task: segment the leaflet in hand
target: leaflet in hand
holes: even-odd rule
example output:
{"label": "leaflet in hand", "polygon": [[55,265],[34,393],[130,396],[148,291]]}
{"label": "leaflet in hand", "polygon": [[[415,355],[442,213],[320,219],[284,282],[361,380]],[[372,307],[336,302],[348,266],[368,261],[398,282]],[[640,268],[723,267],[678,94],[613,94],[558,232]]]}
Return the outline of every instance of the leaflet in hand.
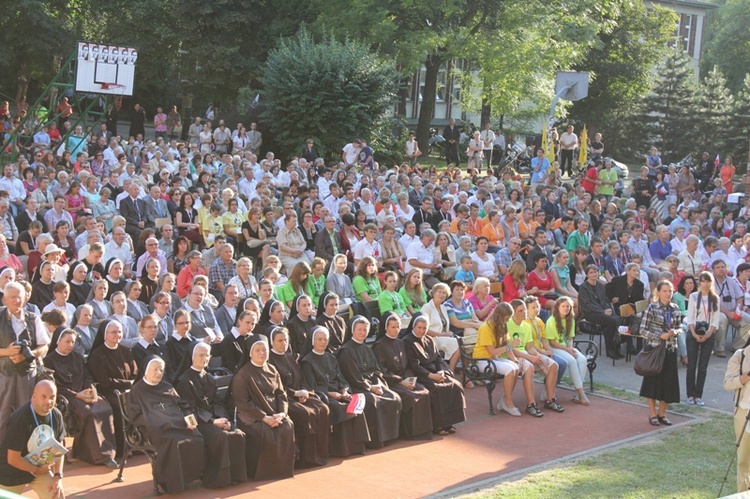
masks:
{"label": "leaflet in hand", "polygon": [[53,438],[49,438],[40,445],[33,451],[23,458],[33,465],[40,466],[53,463],[55,459],[66,454],[69,451],[64,446]]}

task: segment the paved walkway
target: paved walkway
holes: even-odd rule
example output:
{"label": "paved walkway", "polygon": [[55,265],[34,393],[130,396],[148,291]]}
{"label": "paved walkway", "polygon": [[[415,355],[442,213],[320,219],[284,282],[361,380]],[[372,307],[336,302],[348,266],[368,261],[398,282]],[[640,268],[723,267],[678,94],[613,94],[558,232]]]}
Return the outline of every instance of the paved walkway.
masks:
{"label": "paved walkway", "polygon": [[[557,396],[566,409],[561,415],[550,411],[542,418],[536,419],[526,415],[518,419],[507,415],[489,416],[485,389],[467,390],[468,421],[459,425],[457,434],[428,441],[399,441],[382,450],[346,459],[331,459],[327,466],[298,472],[294,478],[272,482],[252,482],[219,490],[203,489],[197,482],[179,497],[199,498],[216,497],[238,497],[252,492],[254,497],[280,497],[309,496],[317,492],[324,493],[327,498],[346,498],[421,497],[438,494],[453,494],[474,486],[487,485],[507,474],[524,470],[569,456],[593,451],[667,430],[648,426],[647,411],[643,406],[592,395],[590,408],[571,404],[571,392],[562,389]],[[124,483],[113,483],[116,474],[101,467],[94,467],[78,462],[66,467],[65,487],[68,497],[116,497],[139,498],[149,496],[152,491],[150,466],[144,457],[136,457],[126,466]],[[513,400],[519,407],[523,407],[523,391],[518,386]],[[690,417],[670,416],[674,423],[691,423]],[[501,386],[496,392],[495,398],[502,392]],[[537,385],[537,395],[544,387]]]}
{"label": "paved walkway", "polygon": [[[634,357],[627,364],[624,359],[616,361],[616,365],[612,367],[612,359],[599,356],[597,369],[594,374],[594,383],[601,383],[638,393],[640,389],[642,378],[634,373],[633,369]],[[720,358],[712,355],[708,368],[703,399],[708,407],[732,412],[734,406],[733,399],[733,393],[723,389],[723,380],[726,369],[727,362],[732,353],[729,353],[727,358]],[[678,366],[681,397],[682,401],[686,403],[686,367]]]}

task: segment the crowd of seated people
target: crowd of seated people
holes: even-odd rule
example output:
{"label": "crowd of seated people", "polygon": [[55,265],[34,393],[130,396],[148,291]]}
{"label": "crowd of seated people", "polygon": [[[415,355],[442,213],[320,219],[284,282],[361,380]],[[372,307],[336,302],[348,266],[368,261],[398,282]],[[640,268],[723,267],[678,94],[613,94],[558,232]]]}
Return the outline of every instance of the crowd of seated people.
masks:
{"label": "crowd of seated people", "polygon": [[[525,412],[534,417],[564,410],[555,389],[566,371],[575,390],[572,403],[590,405],[583,387],[587,359],[573,344],[582,319],[596,323],[604,336],[607,356],[620,358],[619,327],[627,323],[621,308],[652,297],[658,281],[668,279],[679,292],[673,298],[687,312],[701,273],[708,269],[718,298],[719,319],[712,319],[716,355],[741,344],[750,332],[750,295],[746,294],[750,265],[745,264],[750,242],[744,223],[750,211],[733,221],[722,192],[713,193],[703,206],[688,193],[660,214],[642,204],[650,191],[648,174],[635,184],[634,199],[619,199],[584,186],[521,183],[511,170],[495,176],[452,168],[444,172],[415,165],[369,167],[294,156],[284,167],[271,151],[259,161],[256,150],[233,155],[197,142],[108,138],[95,135],[74,158],[73,167],[46,165],[22,157],[7,167],[0,183],[0,327],[6,321],[0,348],[0,374],[6,393],[0,397],[0,419],[7,420],[30,396],[36,374],[49,368],[77,429],[73,457],[113,469],[124,453],[123,425],[115,391],[125,393],[129,412],[160,452],[155,465],[162,489],[172,493],[184,489],[192,478],[202,478],[206,487],[292,476],[295,469],[325,465],[329,456],[346,456],[385,446],[399,438],[416,439],[451,435],[465,418],[464,386],[460,383],[459,338],[474,346],[473,357],[492,364],[503,377],[504,394],[497,407],[512,416],[522,416],[511,396],[519,378],[526,398]],[[678,338],[681,359],[688,364],[694,403],[701,400],[707,354]],[[26,193],[15,218],[3,216],[4,197],[24,176]],[[232,375],[228,397],[217,388],[212,369],[219,367]],[[31,347],[27,370],[12,369],[21,360],[16,341],[22,339]],[[535,372],[545,380],[541,402],[534,387]],[[737,341],[726,337],[729,324],[739,329]],[[603,166],[596,164],[586,177],[593,179]]]}

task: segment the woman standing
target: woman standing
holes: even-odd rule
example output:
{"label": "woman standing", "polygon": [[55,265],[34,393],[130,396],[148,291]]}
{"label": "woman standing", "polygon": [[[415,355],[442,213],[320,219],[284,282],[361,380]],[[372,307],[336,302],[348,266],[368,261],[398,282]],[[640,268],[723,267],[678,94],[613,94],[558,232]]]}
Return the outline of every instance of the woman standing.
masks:
{"label": "woman standing", "polygon": [[699,290],[690,294],[688,300],[686,323],[689,334],[686,339],[688,362],[686,378],[687,403],[701,406],[705,405],[702,399],[703,391],[708,365],[715,342],[715,334],[719,327],[721,315],[719,308],[719,297],[714,289],[714,279],[712,273],[703,271],[699,277]]}
{"label": "woman standing", "polygon": [[[645,312],[639,333],[646,337],[646,341],[653,349],[661,345],[668,350],[665,355],[661,372],[653,376],[644,376],[639,395],[645,397],[648,403],[650,412],[649,423],[654,426],[664,425],[668,426],[673,425],[665,414],[668,403],[679,403],[680,397],[677,363],[677,337],[680,333],[680,313],[677,305],[671,302],[673,287],[670,281],[660,281],[656,287],[657,301],[651,303]],[[659,400],[658,413],[656,404]]]}
{"label": "woman standing", "polygon": [[469,157],[467,165],[467,169],[481,169],[484,157],[483,154],[483,143],[480,137],[480,131],[474,131],[472,138],[469,142],[467,153]]}
{"label": "woman standing", "polygon": [[735,173],[736,169],[733,163],[733,158],[730,156],[726,156],[725,161],[720,170],[720,176],[723,187],[726,189],[727,194],[733,193],[733,180]]}

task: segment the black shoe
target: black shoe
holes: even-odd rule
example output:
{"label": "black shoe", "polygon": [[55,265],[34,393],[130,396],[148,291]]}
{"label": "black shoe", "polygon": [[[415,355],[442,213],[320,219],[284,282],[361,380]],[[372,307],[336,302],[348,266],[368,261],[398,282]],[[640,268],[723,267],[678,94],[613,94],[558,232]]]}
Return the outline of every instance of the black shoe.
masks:
{"label": "black shoe", "polygon": [[649,423],[653,426],[660,426],[660,418],[657,416],[653,417],[649,417]]}
{"label": "black shoe", "polygon": [[659,423],[666,426],[671,426],[672,424],[672,422],[664,416],[664,417],[661,416],[657,416]]}
{"label": "black shoe", "polygon": [[621,353],[616,349],[609,349],[611,350],[607,350],[607,357],[617,360],[622,359],[623,357]]}
{"label": "black shoe", "polygon": [[540,410],[539,410],[536,404],[531,404],[526,407],[526,413],[538,418],[543,417],[544,413]]}
{"label": "black shoe", "polygon": [[112,470],[117,469],[119,468],[119,464],[113,459],[111,459],[104,463],[104,465],[105,467]]}

